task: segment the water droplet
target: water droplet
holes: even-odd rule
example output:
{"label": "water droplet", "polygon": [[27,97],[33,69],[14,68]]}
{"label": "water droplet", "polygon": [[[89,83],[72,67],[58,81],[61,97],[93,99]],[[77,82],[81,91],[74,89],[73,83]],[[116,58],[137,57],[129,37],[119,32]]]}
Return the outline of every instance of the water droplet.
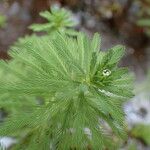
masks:
{"label": "water droplet", "polygon": [[108,69],[104,69],[106,70],[103,70],[103,75],[105,76],[109,76],[111,73],[112,72]]}

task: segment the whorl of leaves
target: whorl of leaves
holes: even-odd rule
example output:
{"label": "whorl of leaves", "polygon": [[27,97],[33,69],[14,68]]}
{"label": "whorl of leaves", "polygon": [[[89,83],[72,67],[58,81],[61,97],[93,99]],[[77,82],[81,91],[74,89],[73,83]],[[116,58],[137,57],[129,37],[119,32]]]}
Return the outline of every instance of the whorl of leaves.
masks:
{"label": "whorl of leaves", "polygon": [[56,32],[63,32],[67,34],[72,35],[76,34],[76,32],[74,30],[70,29],[76,25],[76,24],[70,12],[67,10],[63,8],[61,8],[51,7],[51,10],[49,11],[44,11],[40,13],[40,16],[44,18],[48,21],[47,23],[39,24],[34,24],[29,27],[31,29],[36,32],[40,32],[43,31],[48,33],[49,34],[54,34]]}
{"label": "whorl of leaves", "polygon": [[[77,38],[69,38],[63,34],[57,33],[54,39],[46,37],[41,37],[37,38],[33,36],[32,42],[27,42],[22,50],[14,46],[10,54],[14,61],[20,62],[23,66],[19,69],[14,67],[8,62],[0,61],[0,67],[5,69],[17,79],[11,81],[0,80],[0,94],[8,94],[13,95],[14,101],[14,108],[20,107],[18,113],[17,111],[8,117],[2,125],[0,129],[0,135],[19,136],[20,138],[19,143],[13,148],[19,150],[38,150],[36,149],[45,150],[54,149],[63,150],[78,149],[76,150],[85,149],[104,150],[108,144],[110,149],[111,149],[109,132],[107,132],[104,124],[107,123],[117,137],[124,137],[125,134],[124,129],[124,115],[121,108],[121,103],[133,96],[132,95],[132,84],[133,78],[128,74],[128,70],[125,68],[118,68],[118,61],[124,56],[124,47],[120,46],[116,46],[105,52],[100,51],[100,39],[98,34],[94,35],[93,39],[89,39],[85,34],[81,33],[78,34]],[[15,99],[20,100],[25,106],[15,105]],[[37,96],[42,98],[42,103],[37,100]]]}

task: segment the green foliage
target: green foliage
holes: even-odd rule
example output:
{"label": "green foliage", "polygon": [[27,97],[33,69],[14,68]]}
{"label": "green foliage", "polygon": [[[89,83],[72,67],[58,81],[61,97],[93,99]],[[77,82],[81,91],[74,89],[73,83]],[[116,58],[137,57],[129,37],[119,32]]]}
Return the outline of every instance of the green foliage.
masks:
{"label": "green foliage", "polygon": [[[19,46],[14,46],[10,52],[10,54],[13,60],[9,62],[0,61],[0,68],[7,70],[7,72],[14,80],[5,80],[5,76],[1,76],[0,87],[0,95],[8,95],[12,98],[12,102],[2,99],[0,101],[5,108],[9,104],[16,109],[5,121],[0,129],[0,135],[3,135],[19,137],[19,143],[12,149],[23,150],[41,150],[56,149],[61,150],[78,149],[88,149],[89,146],[93,149],[102,150],[106,148],[112,149],[113,145],[110,145],[113,141],[111,133],[105,130],[104,124],[107,123],[117,137],[125,137],[124,115],[121,107],[123,102],[127,99],[133,96],[132,91],[132,84],[133,78],[128,74],[128,70],[125,68],[118,68],[117,66],[118,62],[124,54],[124,47],[120,46],[113,47],[107,52],[99,52],[100,46],[100,39],[98,34],[95,34],[92,40],[82,33],[78,34],[77,39],[68,37],[62,33],[54,33],[56,34],[55,38],[50,38],[46,36],[42,37],[32,37],[32,40],[27,40],[23,43],[23,47]],[[17,66],[13,66],[13,62],[17,62]],[[41,97],[43,101],[41,101],[36,97]]]}
{"label": "green foliage", "polygon": [[142,19],[138,21],[138,25],[143,26],[145,26],[150,27],[150,19]]}
{"label": "green foliage", "polygon": [[76,24],[73,20],[71,16],[71,13],[68,11],[62,8],[63,9],[59,9],[55,7],[51,7],[51,10],[49,11],[45,11],[40,13],[40,16],[44,18],[48,21],[48,23],[40,24],[34,24],[29,27],[31,29],[36,32],[38,32],[43,31],[49,33],[47,34],[52,34],[56,32],[56,31],[58,32],[62,32],[66,33],[70,35],[73,35],[77,33],[73,30],[69,28],[71,28],[75,26]]}
{"label": "green foliage", "polygon": [[137,146],[135,142],[133,142],[129,145],[128,150],[137,150]]}
{"label": "green foliage", "polygon": [[1,145],[0,146],[0,150],[5,150]]}
{"label": "green foliage", "polygon": [[133,137],[134,136],[136,138],[140,139],[146,144],[150,146],[150,125],[149,125],[139,124],[141,125],[137,125],[132,129],[131,133]]}
{"label": "green foliage", "polygon": [[137,15],[138,18],[137,25],[141,26],[142,28],[143,26],[144,32],[148,35],[150,35],[150,11],[149,7],[150,5],[150,1],[148,0],[140,1],[142,0],[137,0],[138,3],[140,7],[140,10],[138,14],[137,13],[138,17]]}
{"label": "green foliage", "polygon": [[137,25],[138,25],[144,28],[145,33],[150,36],[150,18],[146,18],[148,19],[142,19],[138,20]]}
{"label": "green foliage", "polygon": [[[150,71],[148,71],[146,79],[141,83],[140,84],[136,84],[135,87],[135,91],[137,94],[142,93],[146,95],[144,96],[150,96],[149,92],[150,94],[150,83],[149,85],[150,81]],[[148,97],[148,99],[149,99],[149,98]]]}
{"label": "green foliage", "polygon": [[6,17],[5,16],[0,14],[0,28],[3,28],[6,24]]}

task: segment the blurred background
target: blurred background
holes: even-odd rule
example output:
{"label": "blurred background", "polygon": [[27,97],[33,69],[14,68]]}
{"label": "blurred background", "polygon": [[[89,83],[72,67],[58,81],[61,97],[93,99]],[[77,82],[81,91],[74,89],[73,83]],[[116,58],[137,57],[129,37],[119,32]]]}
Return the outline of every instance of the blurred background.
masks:
{"label": "blurred background", "polygon": [[[76,29],[85,32],[90,35],[96,32],[100,33],[102,37],[102,45],[101,49],[106,50],[117,44],[122,44],[126,46],[126,55],[123,59],[121,63],[122,66],[128,66],[135,75],[135,97],[124,105],[124,110],[126,114],[126,118],[128,129],[129,140],[126,141],[122,144],[121,149],[130,150],[150,150],[150,77],[149,73],[150,65],[150,0],[0,0],[0,59],[10,59],[7,53],[9,49],[9,47],[21,37],[32,34],[32,31],[27,28],[33,23],[43,23],[46,21],[39,16],[39,12],[44,10],[48,10],[50,6],[54,5],[58,7],[64,7],[72,12],[72,17],[77,23]],[[0,142],[4,142],[10,144],[10,139],[5,137],[0,140]],[[0,120],[6,114],[0,113]]]}

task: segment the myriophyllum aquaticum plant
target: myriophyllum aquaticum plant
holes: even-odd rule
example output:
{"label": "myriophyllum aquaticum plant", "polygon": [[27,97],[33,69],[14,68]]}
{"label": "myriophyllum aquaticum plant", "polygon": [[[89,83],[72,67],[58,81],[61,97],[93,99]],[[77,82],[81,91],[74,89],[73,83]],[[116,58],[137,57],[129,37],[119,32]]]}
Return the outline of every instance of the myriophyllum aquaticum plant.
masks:
{"label": "myriophyllum aquaticum plant", "polygon": [[69,11],[63,8],[59,8],[52,6],[54,7],[51,7],[50,11],[44,11],[40,13],[40,16],[46,19],[48,22],[41,24],[34,24],[29,27],[31,29],[36,32],[45,32],[51,35],[56,33],[54,32],[63,32],[69,35],[74,35],[77,33],[71,28],[76,27],[74,26],[78,24],[74,21],[73,16]]}
{"label": "myriophyllum aquaticum plant", "polygon": [[[63,33],[55,33],[55,38],[49,38],[48,36],[39,38],[33,37],[32,42],[27,42],[22,50],[14,46],[10,52],[11,61],[21,62],[19,63],[23,66],[16,68],[9,62],[0,61],[0,67],[6,69],[7,69],[8,74],[14,76],[15,80],[4,81],[6,80],[1,79],[0,84],[0,94],[8,94],[12,96],[12,100],[11,107],[18,110],[9,115],[1,125],[0,132],[0,136],[10,136],[18,138],[17,144],[11,149],[22,150],[75,150],[87,149],[98,150],[111,149],[110,140],[113,140],[112,135],[120,137],[125,137],[124,114],[121,107],[123,102],[133,96],[132,91],[132,83],[133,79],[128,72],[128,69],[118,67],[118,63],[124,54],[124,47],[120,46],[116,46],[105,52],[100,51],[100,37],[96,33],[92,39],[88,38],[84,33],[78,33],[76,38],[69,37]],[[105,123],[112,131],[111,133],[106,130]],[[7,103],[7,98],[3,103],[3,104]]]}

